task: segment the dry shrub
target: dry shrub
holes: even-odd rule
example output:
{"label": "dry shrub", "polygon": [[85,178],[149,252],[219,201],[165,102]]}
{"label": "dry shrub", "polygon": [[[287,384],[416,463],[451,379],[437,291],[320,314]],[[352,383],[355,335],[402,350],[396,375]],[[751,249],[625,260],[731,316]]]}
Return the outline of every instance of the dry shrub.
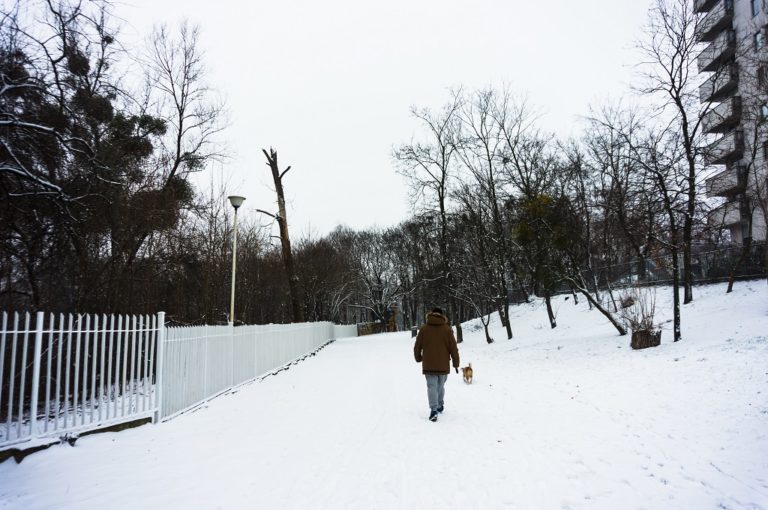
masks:
{"label": "dry shrub", "polygon": [[621,317],[625,320],[633,332],[638,331],[654,331],[657,329],[654,323],[656,294],[655,289],[643,288],[634,288],[621,297],[622,308],[620,312]]}

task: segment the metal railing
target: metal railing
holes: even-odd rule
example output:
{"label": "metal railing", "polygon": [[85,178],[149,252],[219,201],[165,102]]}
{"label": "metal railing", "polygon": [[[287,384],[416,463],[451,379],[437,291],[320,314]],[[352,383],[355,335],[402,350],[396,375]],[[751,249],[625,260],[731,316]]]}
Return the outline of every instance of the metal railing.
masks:
{"label": "metal railing", "polygon": [[[712,283],[728,279],[735,267],[734,276],[738,278],[760,278],[768,276],[766,265],[766,242],[752,242],[747,254],[741,261],[740,265],[736,267],[737,261],[742,258],[743,248],[739,246],[710,250],[703,250],[692,253],[692,271],[695,283]],[[647,256],[645,259],[612,264],[597,268],[592,272],[586,271],[582,273],[584,280],[590,282],[597,280],[600,290],[637,285],[663,285],[671,283],[673,278],[672,267],[672,256],[666,253]],[[679,271],[682,279],[682,253],[679,253]]]}
{"label": "metal railing", "polygon": [[0,441],[0,447],[21,442],[50,437],[59,437],[144,418],[151,418],[156,405],[154,388],[158,331],[158,316],[48,315],[38,311],[35,315],[3,312],[0,334]]}
{"label": "metal railing", "polygon": [[21,444],[30,447],[72,437],[84,432],[140,420],[155,421],[169,419],[243,383],[264,375],[312,352],[333,339],[356,336],[356,326],[336,326],[329,322],[262,326],[207,326],[168,328],[164,327],[164,313],[150,316],[25,314],[2,312],[0,335],[0,450]]}

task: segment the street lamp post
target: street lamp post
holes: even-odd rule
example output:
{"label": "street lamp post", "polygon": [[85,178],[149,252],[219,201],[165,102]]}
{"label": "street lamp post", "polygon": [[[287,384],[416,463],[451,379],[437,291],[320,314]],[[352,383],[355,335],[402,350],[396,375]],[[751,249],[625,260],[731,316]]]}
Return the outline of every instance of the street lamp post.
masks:
{"label": "street lamp post", "polygon": [[245,198],[241,196],[233,196],[235,195],[227,197],[234,209],[233,245],[232,271],[231,288],[230,323],[234,324],[235,318],[234,310],[235,296],[236,265],[237,239],[237,213],[238,209],[242,204],[244,202]]}

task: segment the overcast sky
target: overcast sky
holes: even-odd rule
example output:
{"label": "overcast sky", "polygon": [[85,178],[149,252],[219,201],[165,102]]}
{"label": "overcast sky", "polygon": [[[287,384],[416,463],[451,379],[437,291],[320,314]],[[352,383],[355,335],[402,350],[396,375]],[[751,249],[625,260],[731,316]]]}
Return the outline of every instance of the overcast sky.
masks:
{"label": "overcast sky", "polygon": [[285,177],[292,237],[307,234],[324,235],[339,224],[360,228],[392,226],[410,215],[406,182],[396,172],[391,156],[393,146],[411,139],[418,127],[408,113],[411,105],[438,107],[447,100],[450,87],[506,86],[523,95],[543,113],[540,126],[566,136],[576,132],[580,116],[586,114],[590,105],[626,93],[636,73],[634,42],[639,38],[651,0],[476,0],[472,2],[448,0],[393,0],[374,2],[359,0],[218,0],[131,0],[118,6],[117,14],[125,20],[124,36],[146,35],[157,23],[176,24],[185,18],[199,25],[211,86],[222,93],[230,113],[230,125],[224,135],[233,155],[213,176],[225,182],[228,194],[241,194],[247,199],[241,211],[254,218],[256,208],[274,210],[275,195],[261,148],[276,147],[281,165],[294,167]]}

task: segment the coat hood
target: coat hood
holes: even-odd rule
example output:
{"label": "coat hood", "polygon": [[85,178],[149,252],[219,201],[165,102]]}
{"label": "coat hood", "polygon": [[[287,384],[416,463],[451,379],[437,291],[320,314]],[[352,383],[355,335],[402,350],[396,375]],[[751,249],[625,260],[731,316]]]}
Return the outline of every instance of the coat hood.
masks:
{"label": "coat hood", "polygon": [[426,323],[429,325],[433,325],[437,326],[447,324],[447,317],[439,313],[431,312],[426,315]]}

